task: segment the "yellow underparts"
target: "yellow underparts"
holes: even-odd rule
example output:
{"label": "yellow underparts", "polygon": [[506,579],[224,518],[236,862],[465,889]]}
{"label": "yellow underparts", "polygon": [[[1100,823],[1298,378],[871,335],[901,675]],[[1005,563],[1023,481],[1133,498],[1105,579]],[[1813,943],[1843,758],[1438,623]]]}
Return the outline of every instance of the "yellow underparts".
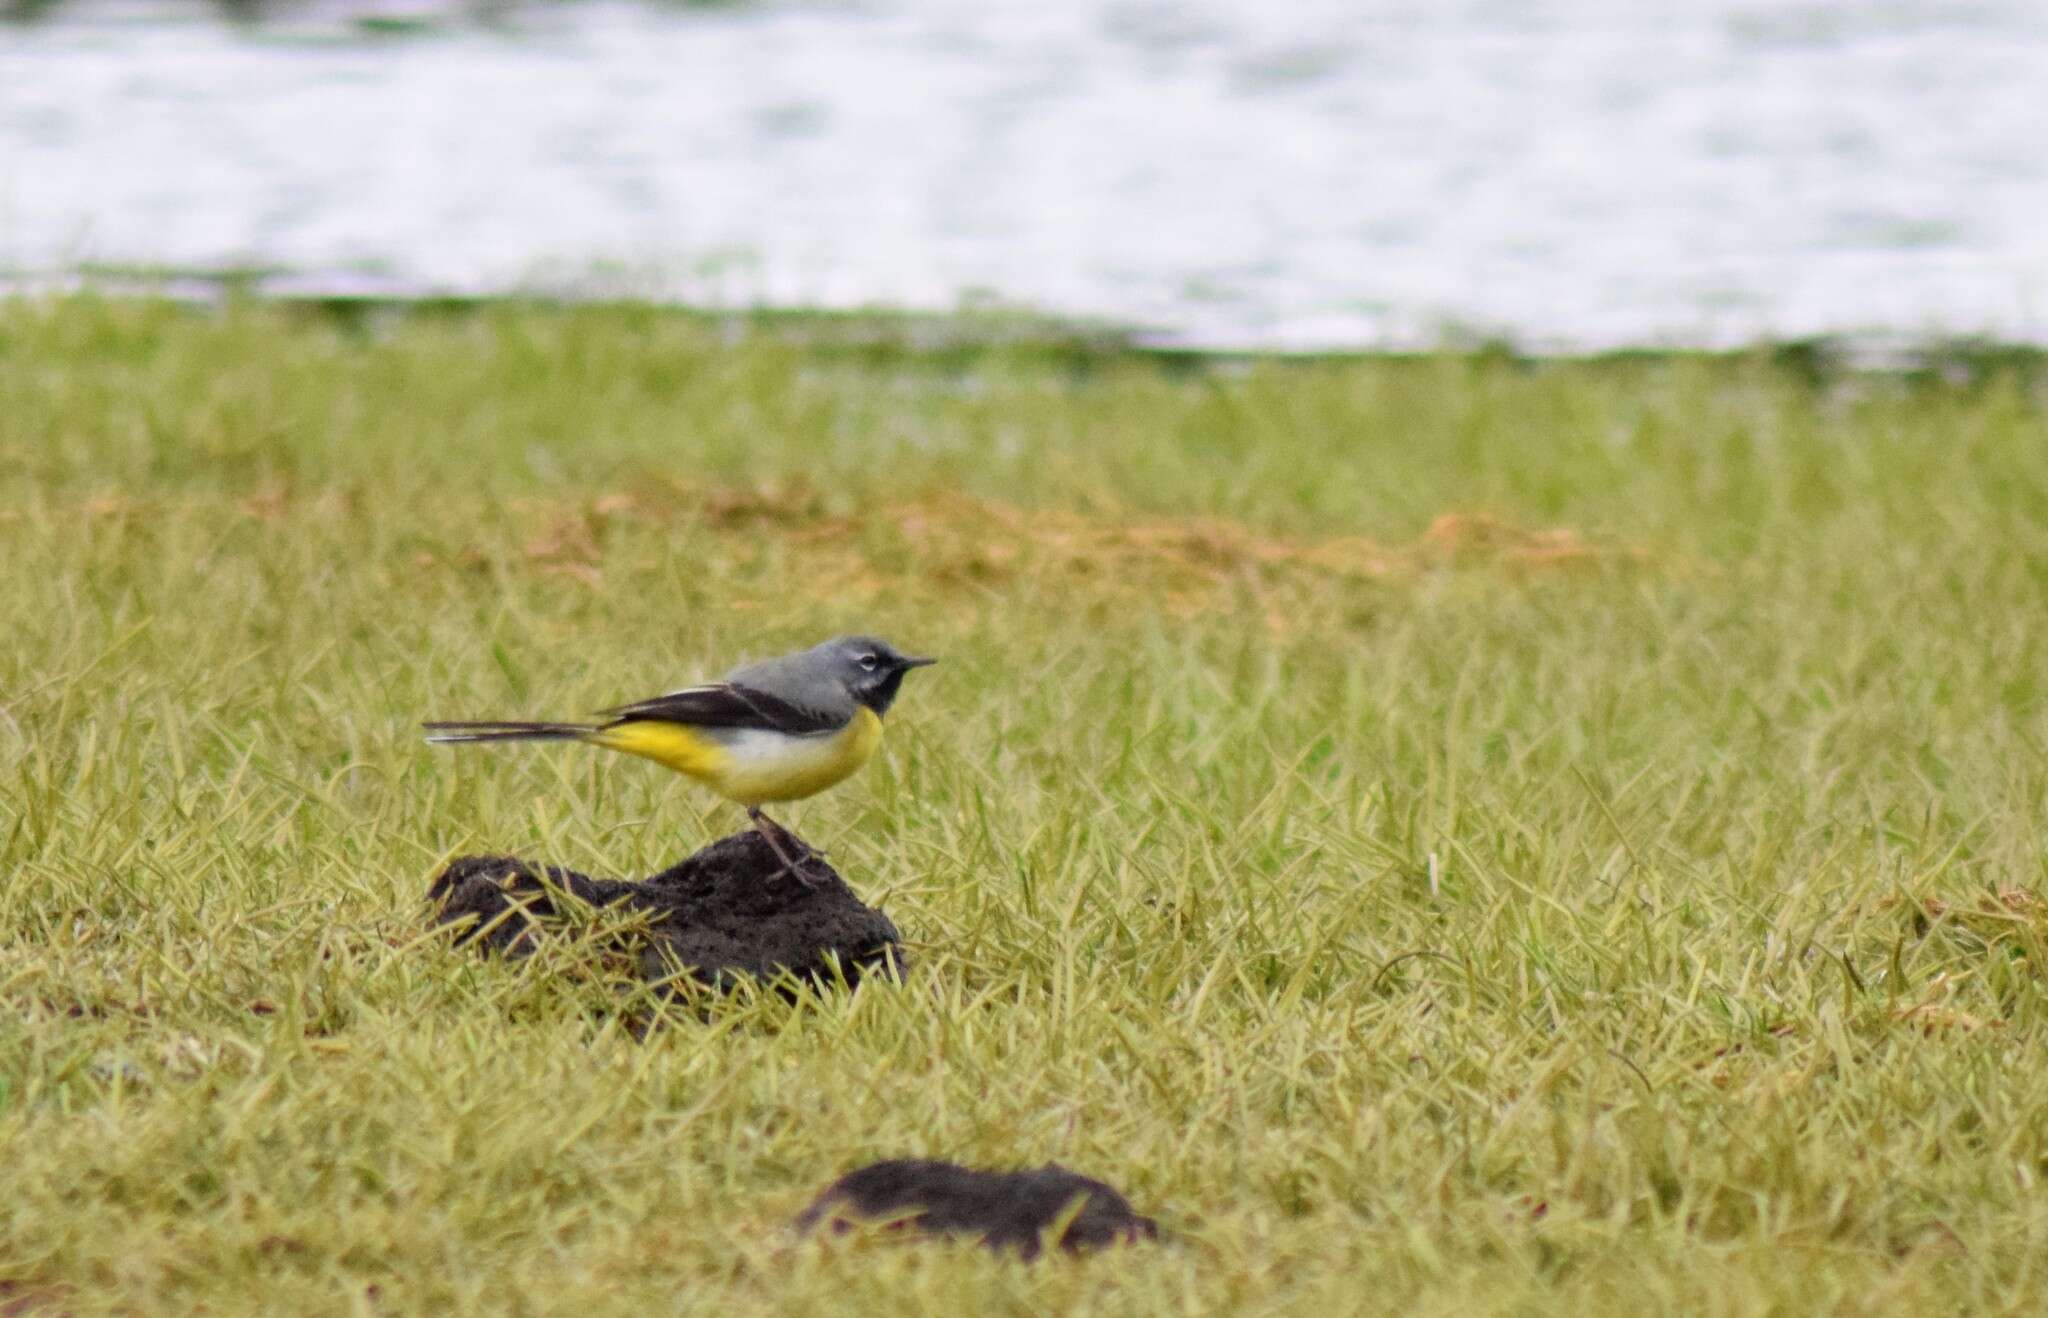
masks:
{"label": "yellow underparts", "polygon": [[754,730],[725,734],[723,740],[684,724],[652,720],[629,722],[591,732],[592,743],[654,761],[705,784],[720,795],[747,807],[808,797],[841,782],[869,760],[882,740],[883,723],[873,711],[861,706],[843,730],[799,736]]}

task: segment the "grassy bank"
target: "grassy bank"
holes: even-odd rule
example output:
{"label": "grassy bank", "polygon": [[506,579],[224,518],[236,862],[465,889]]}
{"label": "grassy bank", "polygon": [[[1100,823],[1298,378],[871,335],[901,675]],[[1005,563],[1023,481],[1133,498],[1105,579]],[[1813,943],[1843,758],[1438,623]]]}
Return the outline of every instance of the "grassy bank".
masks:
{"label": "grassy bank", "polygon": [[[1114,1312],[2036,1310],[2048,1296],[2048,1002],[2047,773],[2048,375],[2021,361],[1961,381],[1820,373],[1766,357],[1523,363],[1502,355],[1228,366],[1022,344],[986,350],[807,344],[649,312],[501,310],[367,322],[249,307],[206,316],[153,304],[68,301],[0,309],[0,1307],[356,1310]],[[549,747],[461,755],[419,743],[419,718],[576,713],[856,626],[947,658],[907,693],[876,765],[790,816],[913,941],[915,973],[846,998],[730,1001],[634,1039],[595,954],[566,946],[516,968],[421,941],[423,884],[454,853],[509,849],[601,873],[647,873],[739,822],[652,767]],[[1119,1185],[1173,1235],[1159,1247],[1028,1267],[965,1248],[792,1244],[780,1225],[840,1170],[902,1154],[1011,1166],[1056,1160]]]}

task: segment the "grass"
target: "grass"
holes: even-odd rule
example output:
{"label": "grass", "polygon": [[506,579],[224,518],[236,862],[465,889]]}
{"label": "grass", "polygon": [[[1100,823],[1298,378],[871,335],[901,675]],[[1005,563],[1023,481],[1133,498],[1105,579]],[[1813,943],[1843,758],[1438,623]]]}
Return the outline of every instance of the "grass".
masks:
{"label": "grass", "polygon": [[[2048,1300],[2047,899],[2048,368],[2019,356],[1961,378],[1837,374],[1771,354],[1527,363],[1503,354],[1305,363],[1165,361],[1049,342],[917,349],[883,336],[797,336],[622,308],[356,318],[79,299],[0,307],[0,1306],[12,1311],[1017,1312],[2035,1312]],[[588,943],[506,966],[422,938],[425,880],[455,853],[506,849],[603,874],[644,874],[741,822],[653,768],[575,748],[456,753],[420,744],[420,718],[574,714],[856,626],[947,658],[911,683],[878,762],[791,816],[912,939],[915,972],[852,994],[699,1003],[638,1042]],[[1010,1167],[1055,1160],[1117,1184],[1171,1233],[1171,1244],[1028,1266],[962,1246],[793,1243],[782,1225],[832,1176],[872,1159],[913,1154]]]}

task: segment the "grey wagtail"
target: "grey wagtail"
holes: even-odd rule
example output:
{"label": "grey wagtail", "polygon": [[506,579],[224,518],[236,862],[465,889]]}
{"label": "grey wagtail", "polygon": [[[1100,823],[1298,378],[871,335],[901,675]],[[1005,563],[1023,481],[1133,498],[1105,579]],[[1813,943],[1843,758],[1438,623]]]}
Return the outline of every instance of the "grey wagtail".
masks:
{"label": "grey wagtail", "polygon": [[430,742],[578,741],[647,758],[696,780],[746,809],[749,819],[790,873],[802,874],[776,837],[783,830],[761,811],[762,804],[803,799],[835,785],[860,768],[880,745],[884,719],[909,671],[937,660],[904,655],[880,639],[847,635],[806,650],[743,666],[721,681],[699,685],[600,712],[603,722],[426,722]]}

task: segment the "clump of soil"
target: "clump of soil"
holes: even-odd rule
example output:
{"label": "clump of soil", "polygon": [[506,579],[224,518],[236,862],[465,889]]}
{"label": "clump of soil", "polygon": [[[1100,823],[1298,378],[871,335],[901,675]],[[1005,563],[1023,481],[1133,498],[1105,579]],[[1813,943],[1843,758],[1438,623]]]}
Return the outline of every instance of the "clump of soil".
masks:
{"label": "clump of soil", "polygon": [[455,940],[514,957],[531,953],[562,896],[597,907],[622,903],[651,915],[651,932],[637,959],[639,974],[654,982],[673,980],[681,970],[708,986],[730,988],[743,976],[767,982],[785,972],[820,985],[834,982],[833,958],[849,986],[872,970],[895,971],[901,967],[900,935],[889,918],[863,903],[823,857],[786,832],[781,837],[797,868],[788,871],[760,833],[750,830],[722,839],[645,881],[595,879],[554,866],[538,867],[515,856],[467,856],[455,859],[433,880],[428,893],[437,926],[465,924]]}
{"label": "clump of soil", "polygon": [[1069,1253],[1157,1238],[1155,1220],[1136,1213],[1128,1201],[1111,1186],[1050,1163],[1039,1169],[1010,1172],[982,1171],[943,1161],[906,1159],[880,1162],[849,1173],[830,1185],[794,1220],[795,1229],[806,1234],[823,1224],[840,1234],[863,1220],[880,1220],[917,1234],[967,1236],[994,1250],[1014,1249],[1026,1260],[1038,1257],[1048,1231],[1064,1222],[1055,1245]]}

